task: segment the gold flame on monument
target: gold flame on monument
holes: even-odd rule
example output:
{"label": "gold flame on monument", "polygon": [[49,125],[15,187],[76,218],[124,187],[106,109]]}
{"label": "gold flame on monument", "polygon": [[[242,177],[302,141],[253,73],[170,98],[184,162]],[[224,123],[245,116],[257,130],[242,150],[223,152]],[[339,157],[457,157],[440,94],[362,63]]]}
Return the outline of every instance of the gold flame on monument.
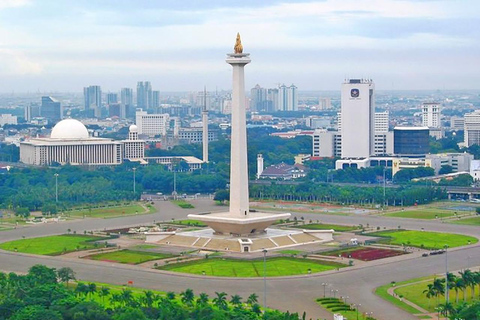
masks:
{"label": "gold flame on monument", "polygon": [[236,40],[235,44],[234,49],[235,54],[242,54],[243,52],[243,47],[241,41],[240,35],[241,34],[237,33]]}

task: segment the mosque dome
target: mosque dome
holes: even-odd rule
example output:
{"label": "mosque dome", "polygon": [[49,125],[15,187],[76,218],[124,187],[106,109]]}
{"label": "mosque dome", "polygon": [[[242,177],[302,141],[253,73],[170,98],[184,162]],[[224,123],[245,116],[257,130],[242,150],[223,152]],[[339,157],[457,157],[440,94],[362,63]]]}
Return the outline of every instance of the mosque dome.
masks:
{"label": "mosque dome", "polygon": [[134,124],[132,124],[129,128],[129,132],[138,132],[138,127]]}
{"label": "mosque dome", "polygon": [[53,128],[51,132],[51,138],[58,139],[85,139],[89,138],[89,134],[87,128],[80,121],[73,119],[64,119],[56,124]]}

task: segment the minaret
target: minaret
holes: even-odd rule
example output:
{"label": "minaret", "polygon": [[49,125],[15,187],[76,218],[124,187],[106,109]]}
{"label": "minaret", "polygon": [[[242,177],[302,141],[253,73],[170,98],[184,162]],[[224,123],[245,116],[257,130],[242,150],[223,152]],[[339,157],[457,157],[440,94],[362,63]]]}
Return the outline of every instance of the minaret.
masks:
{"label": "minaret", "polygon": [[233,67],[232,107],[231,124],[231,154],[230,177],[230,211],[231,216],[244,217],[249,215],[249,197],[247,151],[246,124],[245,90],[244,75],[244,67],[251,61],[248,53],[243,53],[243,49],[239,33],[238,32],[233,54],[227,54],[226,62]]}
{"label": "minaret", "polygon": [[257,179],[259,179],[264,169],[264,161],[263,156],[262,154],[258,154],[257,157]]}
{"label": "minaret", "polygon": [[206,96],[207,92],[206,91],[206,86],[204,89],[204,105],[202,113],[203,130],[202,134],[203,148],[203,162],[208,164],[208,113],[206,101]]}

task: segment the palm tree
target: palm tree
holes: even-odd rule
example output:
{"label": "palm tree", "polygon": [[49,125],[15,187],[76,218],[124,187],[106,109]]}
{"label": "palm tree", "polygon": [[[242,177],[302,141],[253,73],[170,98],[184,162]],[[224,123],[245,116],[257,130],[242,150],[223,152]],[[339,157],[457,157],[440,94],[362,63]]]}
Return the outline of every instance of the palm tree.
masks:
{"label": "palm tree", "polygon": [[192,304],[194,300],[194,294],[192,289],[187,289],[183,292],[179,294],[182,296],[181,300],[184,304],[188,305],[192,305]]}
{"label": "palm tree", "polygon": [[84,295],[86,296],[88,293],[88,288],[86,284],[82,283],[78,283],[78,284],[75,290],[75,293],[77,296]]}
{"label": "palm tree", "polygon": [[435,296],[436,292],[433,286],[433,284],[428,284],[427,287],[423,292],[426,296],[429,302],[428,305],[429,308],[430,306],[431,297]]}
{"label": "palm tree", "polygon": [[105,297],[109,296],[110,294],[110,288],[103,286],[99,289],[101,290],[98,292],[99,295],[102,299],[102,304],[104,304]]}
{"label": "palm tree", "polygon": [[480,271],[476,271],[478,272],[474,272],[474,280],[475,284],[479,285],[478,286],[479,292],[479,298],[480,296]]}
{"label": "palm tree", "polygon": [[237,295],[232,295],[231,298],[230,303],[236,307],[236,308],[240,308],[242,304],[242,297],[236,294]]}
{"label": "palm tree", "polygon": [[97,290],[96,285],[95,283],[89,283],[87,287],[88,291],[87,289],[87,296],[90,295],[90,296],[94,294],[96,291]]}
{"label": "palm tree", "polygon": [[451,315],[453,315],[457,312],[456,311],[452,303],[448,302],[448,303],[438,305],[438,309],[441,315],[448,317],[449,313]]}
{"label": "palm tree", "polygon": [[121,293],[120,295],[120,299],[124,305],[125,306],[126,306],[132,303],[134,299],[133,296],[132,292],[130,289],[126,289],[124,288]]}
{"label": "palm tree", "polygon": [[225,292],[215,292],[215,293],[217,296],[213,300],[214,305],[220,309],[225,310],[229,309],[228,308],[228,304],[226,299],[227,295]]}
{"label": "palm tree", "polygon": [[[472,299],[474,296],[474,289],[475,285],[474,276],[472,271],[468,269],[467,269],[462,272],[459,272],[464,282],[466,287],[469,286],[470,286],[472,294]],[[464,294],[464,302],[466,298]]]}
{"label": "palm tree", "polygon": [[254,293],[252,293],[252,295],[251,293],[247,299],[247,304],[251,305],[255,305],[253,304],[258,303],[258,295]]}
{"label": "palm tree", "polygon": [[200,293],[199,297],[198,297],[196,302],[197,304],[198,305],[205,306],[207,305],[209,300],[208,300],[209,298],[207,294],[205,293]]}
{"label": "palm tree", "polygon": [[155,300],[155,295],[152,291],[148,290],[143,292],[144,294],[141,298],[141,302],[143,303],[145,307],[150,308],[152,307]]}
{"label": "palm tree", "polygon": [[258,315],[259,314],[262,312],[261,309],[260,305],[258,303],[254,303],[252,306],[252,312]]}
{"label": "palm tree", "polygon": [[166,293],[166,298],[169,300],[174,300],[175,298],[175,293],[171,291],[170,291]]}
{"label": "palm tree", "polygon": [[437,306],[439,303],[439,296],[445,294],[445,279],[443,278],[435,278],[433,282],[433,286],[435,293],[436,298],[437,296]]}
{"label": "palm tree", "polygon": [[455,277],[454,287],[453,285],[453,287],[456,293],[456,304],[458,304],[458,291],[460,290],[464,291],[466,286],[465,285],[464,281],[462,277]]}

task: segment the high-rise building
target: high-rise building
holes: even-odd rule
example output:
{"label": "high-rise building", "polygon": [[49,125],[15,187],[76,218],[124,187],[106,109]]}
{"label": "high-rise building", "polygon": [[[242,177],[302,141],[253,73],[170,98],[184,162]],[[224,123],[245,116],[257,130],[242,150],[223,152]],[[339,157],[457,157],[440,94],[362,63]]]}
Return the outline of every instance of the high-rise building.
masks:
{"label": "high-rise building", "polygon": [[107,96],[107,105],[118,103],[118,94],[116,93],[108,93]]}
{"label": "high-rise building", "polygon": [[474,112],[465,114],[464,117],[464,143],[467,148],[473,145],[480,145],[480,110],[475,110]]}
{"label": "high-rise building", "polygon": [[422,104],[422,125],[431,128],[441,128],[441,106],[439,103],[433,102],[426,102]]}
{"label": "high-rise building", "polygon": [[44,117],[53,122],[55,122],[61,119],[62,117],[61,104],[55,99],[49,96],[43,96],[42,99],[42,103],[40,109],[40,114],[43,118]]}
{"label": "high-rise building", "polygon": [[121,91],[121,99],[120,101],[121,105],[120,114],[120,118],[125,119],[127,116],[128,118],[129,110],[133,110],[134,104],[134,102],[133,89],[129,88],[122,88]]}
{"label": "high-rise building", "polygon": [[288,87],[283,84],[278,88],[278,111],[294,111],[298,110],[298,99],[297,88],[296,86],[292,84],[292,85]]}
{"label": "high-rise building", "polygon": [[267,104],[266,111],[276,111],[279,109],[278,107],[278,103],[279,97],[278,99],[279,94],[279,90],[274,88],[267,90]]}
{"label": "high-rise building", "polygon": [[429,151],[429,127],[394,127],[394,153],[399,156],[406,157],[424,157]]}
{"label": "high-rise building", "polygon": [[136,114],[136,124],[138,128],[138,133],[147,135],[152,137],[158,135],[166,135],[170,120],[169,114],[149,114],[141,109],[137,109]]}
{"label": "high-rise building", "polygon": [[251,89],[251,93],[250,97],[251,101],[250,106],[250,111],[268,111],[267,106],[268,108],[267,101],[267,91],[264,87],[263,89],[258,83],[254,88]]}
{"label": "high-rise building", "polygon": [[151,84],[148,80],[144,82],[141,81],[137,83],[137,108],[148,109],[152,107],[153,94]]}
{"label": "high-rise building", "polygon": [[375,112],[374,119],[374,129],[375,133],[385,133],[389,131],[389,120],[390,120],[388,111],[383,111],[385,112]]}
{"label": "high-rise building", "polygon": [[372,80],[358,79],[349,79],[342,84],[341,95],[341,112],[342,158],[367,158],[373,154],[374,150],[374,146],[375,128],[374,123],[375,105],[374,84]]}
{"label": "high-rise building", "polygon": [[160,91],[156,90],[152,92],[152,106],[153,108],[157,108],[160,107]]}
{"label": "high-rise building", "polygon": [[97,85],[86,87],[84,89],[84,96],[85,108],[84,108],[87,113],[88,116],[93,116],[97,118],[101,117],[102,96],[101,87]]}

